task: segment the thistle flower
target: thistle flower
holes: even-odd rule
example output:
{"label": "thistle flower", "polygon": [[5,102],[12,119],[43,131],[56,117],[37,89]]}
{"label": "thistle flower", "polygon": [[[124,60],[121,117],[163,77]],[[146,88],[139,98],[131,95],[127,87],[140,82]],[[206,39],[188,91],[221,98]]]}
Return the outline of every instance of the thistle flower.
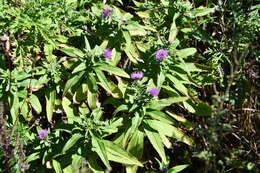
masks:
{"label": "thistle flower", "polygon": [[154,97],[159,95],[159,91],[160,92],[157,88],[151,88],[149,91],[150,95]]}
{"label": "thistle flower", "polygon": [[45,139],[48,135],[48,130],[47,129],[43,129],[41,130],[40,130],[38,134],[40,135],[36,138],[41,139]]}
{"label": "thistle flower", "polygon": [[111,15],[112,11],[112,10],[108,8],[104,8],[102,12],[103,16],[106,18],[107,18]]}
{"label": "thistle flower", "polygon": [[162,60],[168,56],[168,50],[164,49],[159,49],[161,50],[157,50],[156,53],[155,59],[158,60]]}
{"label": "thistle flower", "polygon": [[106,48],[103,53],[103,56],[107,59],[111,59],[112,57],[112,50],[110,48]]}
{"label": "thistle flower", "polygon": [[138,80],[136,79],[141,79],[144,75],[144,73],[140,71],[141,72],[135,72],[131,73],[130,77],[131,75],[131,79]]}

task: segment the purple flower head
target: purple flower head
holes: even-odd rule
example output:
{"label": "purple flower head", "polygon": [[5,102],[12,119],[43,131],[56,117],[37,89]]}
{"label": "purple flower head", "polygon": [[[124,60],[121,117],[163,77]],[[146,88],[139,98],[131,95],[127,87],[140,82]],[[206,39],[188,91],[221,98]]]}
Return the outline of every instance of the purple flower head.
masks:
{"label": "purple flower head", "polygon": [[141,79],[144,75],[144,73],[140,71],[141,72],[135,72],[131,73],[130,77],[131,75],[131,79],[138,80],[136,79]]}
{"label": "purple flower head", "polygon": [[103,8],[103,9],[102,13],[105,18],[107,18],[111,15],[112,11],[111,9],[107,8]]}
{"label": "purple flower head", "polygon": [[41,130],[40,130],[38,134],[40,135],[36,138],[41,139],[45,139],[48,135],[48,130],[47,129],[43,129]]}
{"label": "purple flower head", "polygon": [[106,48],[103,53],[103,56],[108,59],[111,59],[112,57],[112,50],[110,48]]}
{"label": "purple flower head", "polygon": [[157,88],[151,88],[149,91],[150,95],[154,97],[159,95],[159,91],[160,92]]}
{"label": "purple flower head", "polygon": [[156,60],[162,60],[168,56],[168,50],[162,49],[156,51],[156,57],[155,55]]}

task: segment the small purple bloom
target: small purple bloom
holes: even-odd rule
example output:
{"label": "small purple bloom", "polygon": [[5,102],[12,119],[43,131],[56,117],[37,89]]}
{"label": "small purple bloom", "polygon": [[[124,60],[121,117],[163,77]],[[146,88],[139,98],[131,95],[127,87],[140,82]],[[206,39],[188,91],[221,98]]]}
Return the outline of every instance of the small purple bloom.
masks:
{"label": "small purple bloom", "polygon": [[112,11],[112,10],[108,8],[104,8],[102,12],[103,16],[106,18],[107,18],[111,15]]}
{"label": "small purple bloom", "polygon": [[111,59],[112,57],[112,50],[110,48],[106,48],[103,53],[103,56],[108,59]]}
{"label": "small purple bloom", "polygon": [[43,129],[41,130],[40,130],[38,134],[40,135],[36,138],[41,139],[45,139],[48,135],[48,130],[47,129]]}
{"label": "small purple bloom", "polygon": [[141,79],[144,75],[144,73],[140,71],[141,72],[135,72],[131,73],[130,77],[131,75],[131,79],[138,80],[136,79]]}
{"label": "small purple bloom", "polygon": [[155,55],[156,60],[162,60],[168,56],[168,50],[162,49],[156,51],[156,57]]}
{"label": "small purple bloom", "polygon": [[156,88],[151,88],[149,91],[150,95],[154,97],[159,95],[159,90]]}

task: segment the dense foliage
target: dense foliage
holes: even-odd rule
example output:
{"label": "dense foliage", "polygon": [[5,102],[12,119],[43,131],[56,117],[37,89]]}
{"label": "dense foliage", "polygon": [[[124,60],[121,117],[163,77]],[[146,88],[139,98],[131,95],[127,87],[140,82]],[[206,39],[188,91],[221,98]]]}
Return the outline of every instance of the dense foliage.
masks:
{"label": "dense foliage", "polygon": [[259,57],[260,5],[254,0],[227,1],[215,0],[202,1],[168,0],[114,0],[108,1],[84,0],[0,0],[0,162],[0,172],[96,172],[125,172],[129,173],[142,172],[150,173],[155,172],[176,173],[181,171],[185,172],[259,172],[259,128],[260,120],[259,113],[260,62]]}

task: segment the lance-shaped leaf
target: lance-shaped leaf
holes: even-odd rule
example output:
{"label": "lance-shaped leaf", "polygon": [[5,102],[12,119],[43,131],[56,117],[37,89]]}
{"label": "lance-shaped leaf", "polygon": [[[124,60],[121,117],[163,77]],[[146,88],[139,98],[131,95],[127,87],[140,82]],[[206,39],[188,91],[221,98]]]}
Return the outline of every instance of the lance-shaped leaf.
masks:
{"label": "lance-shaped leaf", "polygon": [[97,89],[98,89],[97,85],[96,80],[93,73],[89,73],[88,80],[87,78],[88,92],[88,96],[87,100],[90,108],[92,109],[96,108],[97,94]]}
{"label": "lance-shaped leaf", "polygon": [[164,113],[160,111],[147,111],[146,114],[149,115],[154,119],[156,119],[169,124],[172,124],[176,123],[174,120]]}
{"label": "lance-shaped leaf", "polygon": [[119,76],[127,78],[130,78],[130,76],[123,70],[117,67],[105,64],[100,64],[96,67],[100,70],[105,71],[116,75]]}
{"label": "lance-shaped leaf", "polygon": [[153,109],[160,110],[168,106],[169,106],[174,103],[186,101],[188,99],[187,97],[183,97],[179,96],[180,97],[170,97],[165,99],[157,100],[152,101],[147,107]]}
{"label": "lance-shaped leaf", "polygon": [[109,163],[105,147],[102,141],[92,134],[92,146],[94,147],[93,149],[98,155],[107,168],[110,168],[111,167]]}
{"label": "lance-shaped leaf", "polygon": [[195,18],[196,17],[208,15],[210,13],[214,12],[214,8],[210,8],[200,7],[199,8],[193,9],[190,14],[192,18]]}
{"label": "lance-shaped leaf", "polygon": [[144,126],[144,130],[148,138],[152,145],[159,155],[164,163],[167,163],[167,159],[165,153],[164,146],[160,136],[158,132],[150,127],[149,124],[150,123],[145,123]]}
{"label": "lance-shaped leaf", "polygon": [[77,133],[75,134],[67,141],[62,150],[62,153],[64,153],[68,150],[75,145],[78,140],[84,136],[78,133]]}
{"label": "lance-shaped leaf", "polygon": [[176,52],[176,53],[178,57],[183,58],[193,55],[197,52],[196,48],[187,48],[179,50]]}
{"label": "lance-shaped leaf", "polygon": [[189,145],[191,145],[193,144],[193,140],[186,135],[179,129],[169,124],[156,120],[146,120],[150,127],[163,134],[169,137],[171,137],[183,142]]}
{"label": "lance-shaped leaf", "polygon": [[189,166],[190,165],[186,164],[184,165],[178,165],[171,168],[166,172],[168,173],[176,173],[180,172]]}
{"label": "lance-shaped leaf", "polygon": [[52,88],[53,89],[48,89],[45,95],[46,101],[46,108],[47,118],[49,122],[51,122],[53,114],[54,109],[55,107],[56,91],[56,90]]}
{"label": "lance-shaped leaf", "polygon": [[56,173],[63,173],[61,166],[59,162],[55,160],[52,160],[52,164]]}
{"label": "lance-shaped leaf", "polygon": [[68,123],[71,124],[69,123],[73,123],[73,117],[75,117],[74,112],[75,108],[73,106],[71,102],[68,98],[64,97],[62,99],[62,106],[66,114],[68,119]]}
{"label": "lance-shaped leaf", "polygon": [[69,47],[65,45],[62,45],[66,47],[60,49],[61,51],[68,55],[72,57],[84,57],[84,53],[80,50],[76,48],[72,47]]}
{"label": "lance-shaped leaf", "polygon": [[13,93],[15,94],[11,95],[10,99],[10,103],[11,107],[10,112],[12,117],[12,121],[14,124],[16,120],[19,112],[19,99],[17,93]]}
{"label": "lance-shaped leaf", "polygon": [[65,96],[69,89],[74,86],[77,82],[79,82],[85,73],[84,71],[81,72],[76,74],[70,79],[66,82],[65,87],[63,92],[63,96]]}
{"label": "lance-shaped leaf", "polygon": [[120,163],[126,164],[129,165],[133,165],[142,166],[142,163],[141,163],[133,156],[129,153],[124,150],[112,142],[111,141],[103,140],[102,141],[104,144],[107,152],[108,160],[114,161]]}
{"label": "lance-shaped leaf", "polygon": [[170,33],[168,39],[170,41],[174,41],[176,37],[177,36],[178,30],[176,26],[176,20],[179,16],[180,14],[179,13],[175,13],[174,15],[172,24],[170,29]]}
{"label": "lance-shaped leaf", "polygon": [[33,108],[37,113],[38,114],[40,114],[42,110],[42,107],[39,101],[38,97],[33,94],[30,96],[30,101],[31,105]]}
{"label": "lance-shaped leaf", "polygon": [[188,90],[185,86],[181,80],[179,80],[175,77],[169,74],[166,75],[166,77],[175,85],[173,85],[177,90],[185,95],[188,95]]}

